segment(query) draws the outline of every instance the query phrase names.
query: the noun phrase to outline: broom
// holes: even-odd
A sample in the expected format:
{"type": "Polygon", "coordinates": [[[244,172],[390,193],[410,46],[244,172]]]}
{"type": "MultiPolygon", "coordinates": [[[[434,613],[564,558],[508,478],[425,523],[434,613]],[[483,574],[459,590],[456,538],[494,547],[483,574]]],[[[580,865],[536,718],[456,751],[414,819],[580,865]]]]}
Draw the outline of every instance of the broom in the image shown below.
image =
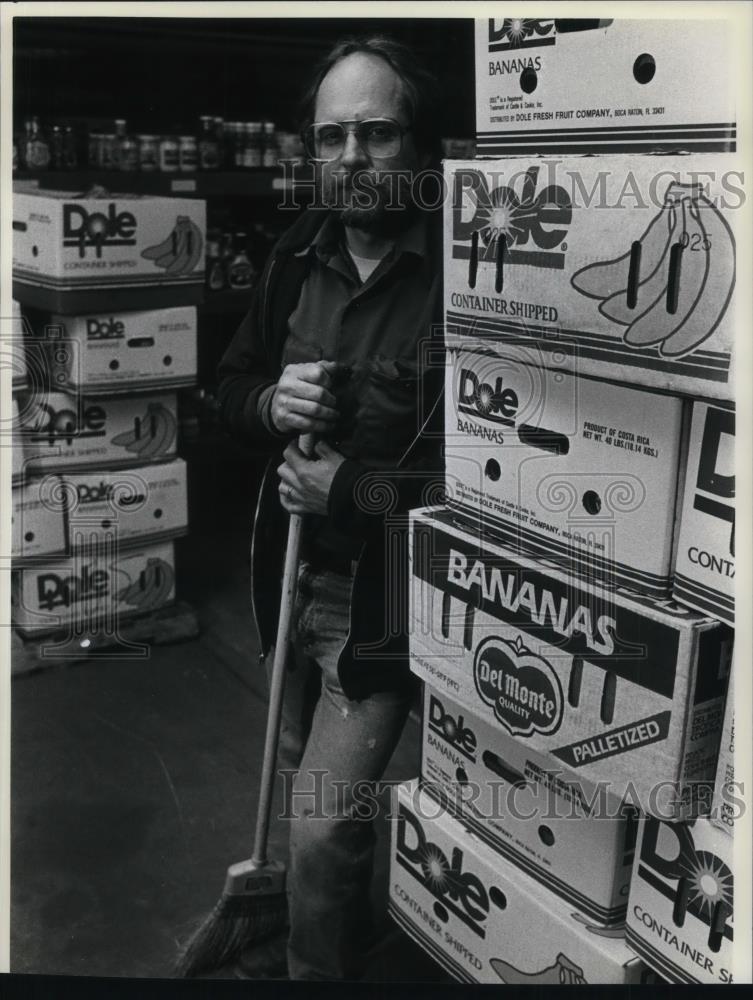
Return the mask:
{"type": "MultiPolygon", "coordinates": [[[[281,862],[268,859],[267,853],[277,750],[280,731],[286,664],[297,582],[302,515],[290,514],[277,633],[270,687],[267,725],[252,858],[229,866],[222,896],[180,952],[175,967],[175,976],[183,978],[193,977],[203,970],[218,968],[233,960],[248,946],[261,942],[281,931],[287,924],[287,904],[285,888],[286,867],[281,862]]],[[[313,453],[313,435],[302,435],[299,440],[299,448],[307,457],[313,453]]]]}

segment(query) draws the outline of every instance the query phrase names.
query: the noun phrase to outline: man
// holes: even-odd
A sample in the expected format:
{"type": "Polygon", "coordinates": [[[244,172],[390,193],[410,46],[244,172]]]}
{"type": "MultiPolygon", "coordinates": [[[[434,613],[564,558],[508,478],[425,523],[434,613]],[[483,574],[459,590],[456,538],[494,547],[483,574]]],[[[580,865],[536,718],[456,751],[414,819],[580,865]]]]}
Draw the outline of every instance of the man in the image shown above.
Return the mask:
{"type": "Polygon", "coordinates": [[[422,365],[422,347],[441,344],[441,241],[439,212],[425,213],[410,196],[410,180],[435,162],[439,144],[436,84],[405,47],[388,39],[376,37],[339,43],[325,60],[306,98],[305,144],[315,166],[324,205],[308,210],[278,243],[262,276],[253,305],[221,363],[220,399],[227,424],[238,433],[284,455],[262,487],[252,549],[254,609],[265,654],[274,640],[278,593],[275,578],[283,536],[278,515],[285,512],[305,515],[294,655],[288,669],[279,764],[299,770],[292,787],[288,894],[290,929],[287,952],[289,976],[302,979],[355,979],[362,973],[369,936],[369,887],[372,874],[374,835],[371,823],[358,816],[356,782],[376,782],[382,775],[400,735],[414,693],[407,664],[406,510],[434,499],[441,476],[441,361],[422,365]],[[317,436],[313,457],[304,456],[297,441],[301,433],[317,436]]]}

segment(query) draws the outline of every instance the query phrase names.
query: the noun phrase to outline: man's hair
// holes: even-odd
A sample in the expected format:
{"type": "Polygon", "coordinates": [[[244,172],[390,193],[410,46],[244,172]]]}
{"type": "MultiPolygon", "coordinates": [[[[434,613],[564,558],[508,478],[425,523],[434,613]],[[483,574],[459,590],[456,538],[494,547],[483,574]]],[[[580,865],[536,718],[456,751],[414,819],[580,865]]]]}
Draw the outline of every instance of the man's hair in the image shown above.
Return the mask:
{"type": "Polygon", "coordinates": [[[433,160],[441,159],[441,138],[439,92],[439,84],[436,78],[422,63],[414,51],[404,44],[386,35],[375,34],[347,37],[339,40],[331,50],[319,63],[301,101],[300,112],[300,124],[302,129],[313,122],[318,90],[325,76],[340,61],[353,53],[365,53],[382,59],[396,72],[404,85],[404,96],[417,147],[422,151],[430,154],[433,160]]]}

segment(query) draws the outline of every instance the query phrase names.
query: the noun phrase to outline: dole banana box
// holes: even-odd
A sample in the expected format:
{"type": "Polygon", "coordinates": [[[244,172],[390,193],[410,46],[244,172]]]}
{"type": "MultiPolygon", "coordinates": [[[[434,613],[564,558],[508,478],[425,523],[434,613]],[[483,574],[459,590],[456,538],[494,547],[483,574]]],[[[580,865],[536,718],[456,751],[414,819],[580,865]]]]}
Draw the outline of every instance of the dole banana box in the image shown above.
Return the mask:
{"type": "Polygon", "coordinates": [[[670,595],[677,506],[687,444],[689,404],[679,398],[575,376],[527,363],[539,352],[519,346],[465,350],[449,342],[445,367],[445,442],[447,494],[451,505],[464,508],[499,540],[563,567],[567,572],[660,597],[670,595]]]}
{"type": "Polygon", "coordinates": [[[392,826],[389,910],[396,922],[458,980],[477,983],[547,986],[646,982],[648,970],[625,944],[622,930],[597,926],[476,837],[412,782],[398,786],[392,826]]]}
{"type": "Polygon", "coordinates": [[[735,409],[694,402],[690,442],[674,575],[673,596],[681,602],[734,625],[735,595],[735,409]]]}
{"type": "Polygon", "coordinates": [[[79,195],[64,191],[42,190],[35,192],[15,191],[13,201],[13,294],[21,302],[47,311],[76,315],[92,310],[115,310],[193,304],[202,300],[205,262],[205,204],[202,200],[108,193],[79,195]]]}
{"type": "Polygon", "coordinates": [[[412,671],[443,696],[531,750],[543,754],[568,777],[596,784],[607,794],[651,814],[672,818],[690,817],[708,806],[718,751],[731,652],[732,630],[681,606],[594,587],[469,532],[451,510],[438,508],[411,513],[410,655],[412,671]]]}
{"type": "Polygon", "coordinates": [[[177,435],[177,399],[174,393],[165,393],[95,399],[77,394],[54,392],[37,392],[20,398],[20,432],[22,436],[28,469],[34,473],[87,468],[95,465],[98,469],[141,465],[151,462],[163,462],[175,455],[177,435]]]}
{"type": "Polygon", "coordinates": [[[92,536],[111,537],[124,545],[144,544],[147,538],[152,540],[179,536],[187,531],[188,522],[186,463],[177,458],[169,462],[128,469],[62,474],[61,479],[67,507],[67,538],[69,550],[73,551],[86,544],[92,536]]]}
{"type": "Polygon", "coordinates": [[[483,720],[471,715],[453,700],[425,685],[424,692],[421,773],[424,790],[470,829],[479,838],[556,895],[560,896],[592,921],[606,925],[624,924],[635,845],[636,813],[623,814],[590,783],[563,777],[562,768],[483,720]]]}
{"type": "Polygon", "coordinates": [[[38,636],[64,631],[78,635],[100,628],[116,632],[120,619],[153,611],[170,603],[175,597],[175,567],[173,542],[163,542],[138,549],[122,549],[116,545],[95,539],[87,548],[66,558],[14,571],[11,592],[12,622],[24,636],[38,636]]]}
{"type": "Polygon", "coordinates": [[[672,983],[730,984],[733,980],[733,926],[735,873],[732,836],[703,817],[692,823],[669,823],[649,817],[640,821],[635,864],[631,885],[626,932],[627,942],[651,968],[672,983]]]}
{"type": "Polygon", "coordinates": [[[718,400],[734,398],[733,346],[736,323],[736,229],[744,201],[739,161],[725,154],[694,154],[686,156],[522,157],[495,160],[445,162],[445,308],[447,333],[538,347],[546,364],[582,374],[718,400]]]}
{"type": "Polygon", "coordinates": [[[15,565],[27,560],[34,560],[41,556],[65,553],[67,543],[64,516],[64,505],[59,477],[51,475],[42,479],[30,480],[27,484],[14,488],[12,492],[11,541],[11,554],[15,565]]]}
{"type": "Polygon", "coordinates": [[[504,16],[475,21],[476,115],[479,155],[592,153],[736,149],[735,78],[730,22],[722,20],[539,19],[504,16]]]}
{"type": "Polygon", "coordinates": [[[86,392],[130,392],[137,388],[153,386],[170,387],[194,385],[197,368],[197,314],[195,306],[183,306],[169,309],[131,312],[108,312],[76,317],[51,316],[48,332],[60,330],[65,340],[63,351],[58,351],[55,337],[49,337],[47,345],[51,355],[51,368],[57,384],[86,392]]]}

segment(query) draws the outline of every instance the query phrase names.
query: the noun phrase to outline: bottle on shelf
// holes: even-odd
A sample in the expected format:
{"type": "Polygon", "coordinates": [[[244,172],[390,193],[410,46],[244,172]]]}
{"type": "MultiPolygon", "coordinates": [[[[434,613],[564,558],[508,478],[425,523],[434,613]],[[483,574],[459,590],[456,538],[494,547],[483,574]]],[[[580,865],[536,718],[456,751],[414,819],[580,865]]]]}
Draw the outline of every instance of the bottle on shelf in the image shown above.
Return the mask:
{"type": "Polygon", "coordinates": [[[110,169],[121,169],[122,161],[122,148],[127,139],[127,123],[126,119],[114,119],[115,130],[114,135],[111,141],[110,164],[110,169]]]}
{"type": "Polygon", "coordinates": [[[274,122],[265,121],[263,125],[263,143],[262,166],[268,168],[277,166],[279,153],[274,122]]]}
{"type": "Polygon", "coordinates": [[[229,139],[228,148],[229,158],[228,167],[231,169],[243,169],[244,143],[243,124],[239,122],[228,123],[229,133],[229,139]]]}
{"type": "Polygon", "coordinates": [[[58,170],[63,169],[64,165],[64,134],[62,128],[58,125],[54,125],[51,132],[50,151],[50,164],[53,169],[58,170]]]}
{"type": "Polygon", "coordinates": [[[251,287],[256,273],[246,252],[246,233],[238,230],[233,238],[231,235],[232,256],[227,267],[227,282],[229,287],[235,289],[243,289],[251,287]]]}
{"type": "Polygon", "coordinates": [[[71,170],[77,169],[78,161],[78,146],[77,137],[72,125],[65,126],[63,141],[63,153],[64,169],[71,170]]]}
{"type": "Polygon", "coordinates": [[[191,135],[181,135],[178,137],[179,149],[179,170],[182,172],[193,172],[197,171],[198,153],[197,142],[195,136],[191,135]]]}
{"type": "Polygon", "coordinates": [[[222,255],[222,234],[220,230],[214,227],[207,230],[206,249],[206,283],[208,288],[213,291],[220,291],[225,287],[226,281],[225,268],[222,255]]]}
{"type": "Polygon", "coordinates": [[[174,173],[179,171],[179,142],[175,135],[165,135],[161,137],[159,145],[159,168],[162,173],[174,173]]]}
{"type": "Polygon", "coordinates": [[[244,130],[243,167],[246,169],[254,169],[262,166],[262,124],[259,122],[246,122],[244,130]]]}
{"type": "Polygon", "coordinates": [[[140,134],[137,136],[138,146],[139,168],[142,172],[154,172],[160,170],[160,137],[153,134],[140,134]]]}
{"type": "Polygon", "coordinates": [[[219,168],[220,162],[217,120],[210,116],[201,116],[198,143],[198,169],[203,170],[215,170],[219,168]]]}
{"type": "Polygon", "coordinates": [[[25,133],[23,145],[23,159],[25,167],[29,170],[45,170],[50,164],[50,148],[41,130],[38,117],[34,116],[25,122],[25,133]]]}

